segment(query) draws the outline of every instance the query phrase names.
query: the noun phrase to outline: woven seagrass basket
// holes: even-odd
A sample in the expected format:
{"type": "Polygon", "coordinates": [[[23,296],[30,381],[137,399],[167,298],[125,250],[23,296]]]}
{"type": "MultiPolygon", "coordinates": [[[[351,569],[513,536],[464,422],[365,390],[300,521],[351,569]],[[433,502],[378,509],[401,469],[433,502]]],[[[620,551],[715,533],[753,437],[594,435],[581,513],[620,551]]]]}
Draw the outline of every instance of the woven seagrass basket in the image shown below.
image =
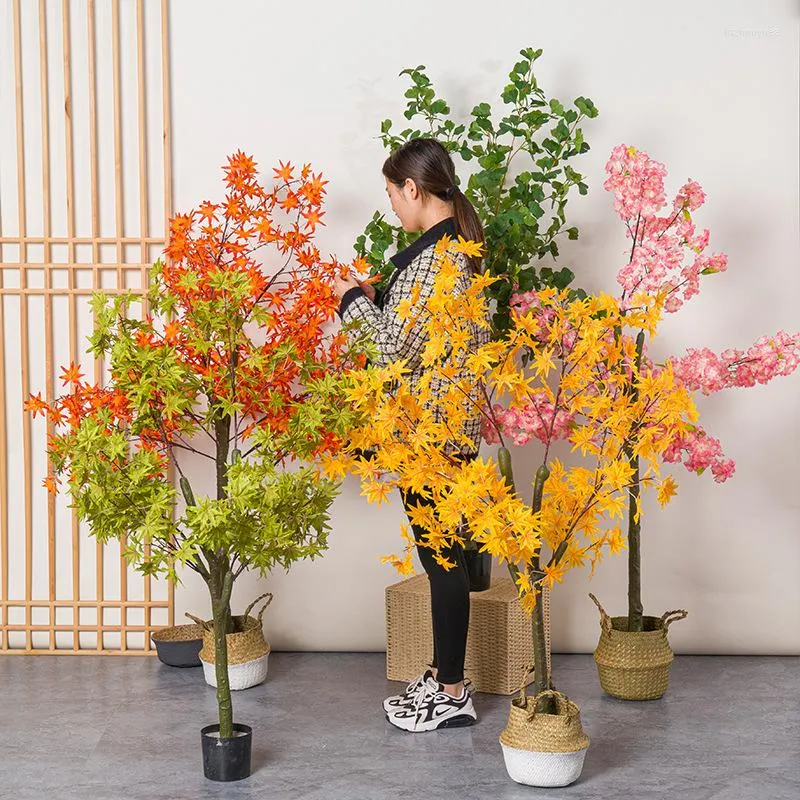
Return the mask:
{"type": "Polygon", "coordinates": [[[625,700],[646,700],[657,699],[664,695],[668,688],[670,668],[674,655],[667,638],[668,629],[671,623],[687,617],[686,610],[677,610],[665,613],[662,617],[643,617],[644,630],[640,632],[628,632],[628,617],[610,617],[594,595],[590,595],[600,612],[601,635],[594,656],[601,685],[604,691],[610,695],[625,700]]]}
{"type": "Polygon", "coordinates": [[[523,686],[518,697],[512,701],[507,725],[500,737],[506,767],[510,777],[517,782],[525,785],[546,787],[565,786],[574,782],[580,775],[590,740],[582,726],[579,708],[565,695],[555,690],[545,690],[529,698],[523,686]],[[555,714],[536,711],[538,700],[548,695],[554,699],[557,710],[555,714]]]}
{"type": "MultiPolygon", "coordinates": [[[[516,588],[507,575],[495,574],[488,590],[471,594],[469,629],[465,661],[465,672],[476,691],[506,695],[517,693],[521,677],[524,673],[528,684],[533,678],[532,670],[528,669],[532,647],[531,619],[520,607],[516,588]]],[[[425,574],[421,574],[386,587],[386,672],[388,680],[410,682],[423,672],[433,653],[429,581],[425,574]]],[[[550,593],[546,587],[542,595],[548,662],[550,658],[550,593]]]]}
{"type": "MultiPolygon", "coordinates": [[[[229,675],[232,689],[243,689],[261,683],[266,677],[266,660],[270,652],[270,647],[263,634],[263,615],[273,598],[272,593],[266,593],[255,599],[248,607],[243,614],[232,617],[234,630],[227,637],[229,675]],[[257,603],[266,598],[266,601],[256,617],[249,615],[257,603]]],[[[187,613],[187,615],[203,626],[203,646],[199,654],[204,666],[204,672],[207,682],[213,686],[216,679],[214,670],[209,668],[215,664],[216,656],[213,620],[203,621],[187,613]]]]}
{"type": "Polygon", "coordinates": [[[199,624],[192,624],[167,627],[156,630],[151,634],[151,639],[155,645],[158,657],[164,664],[176,667],[189,667],[200,666],[199,652],[201,648],[204,628],[199,624]]]}

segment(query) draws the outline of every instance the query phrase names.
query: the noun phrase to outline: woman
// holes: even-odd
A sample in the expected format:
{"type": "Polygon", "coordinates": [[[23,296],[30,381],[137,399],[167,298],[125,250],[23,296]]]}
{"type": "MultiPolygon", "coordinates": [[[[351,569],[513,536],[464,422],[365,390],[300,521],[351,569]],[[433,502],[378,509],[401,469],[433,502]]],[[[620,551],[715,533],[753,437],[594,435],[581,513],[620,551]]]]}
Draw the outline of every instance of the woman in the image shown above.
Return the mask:
{"type": "MultiPolygon", "coordinates": [[[[434,245],[445,235],[483,243],[483,230],[475,210],[457,186],[453,162],[443,145],[433,139],[419,138],[408,141],[387,159],[382,170],[392,208],[406,232],[422,232],[418,239],[390,259],[395,267],[384,290],[378,294],[373,287],[352,277],[337,280],[335,289],[341,300],[339,315],[344,323],[359,319],[379,351],[376,363],[380,366],[405,358],[412,387],[426,372],[420,361],[427,337],[423,326],[408,328],[395,311],[401,299],[411,299],[414,285],[421,287],[417,302],[423,304],[432,295],[438,264],[434,245]]],[[[426,531],[412,524],[420,559],[430,582],[434,650],[431,668],[414,680],[403,693],[384,700],[388,722],[404,730],[419,732],[473,724],[478,719],[469,693],[464,683],[464,662],[469,616],[469,584],[461,545],[441,553],[458,566],[447,571],[435,561],[431,549],[420,545],[426,531]]],[[[462,431],[468,438],[470,446],[445,441],[445,451],[460,459],[475,459],[480,445],[479,386],[475,386],[467,402],[471,414],[462,431]]],[[[471,275],[480,271],[480,260],[457,253],[454,257],[462,268],[455,291],[462,292],[469,286],[471,275]]],[[[405,510],[432,502],[414,491],[401,492],[405,510]]],[[[488,334],[474,325],[472,345],[477,346],[488,340],[488,334]]],[[[430,381],[433,398],[447,388],[444,382],[430,381]]],[[[432,408],[436,420],[438,408],[434,401],[432,408]]]]}

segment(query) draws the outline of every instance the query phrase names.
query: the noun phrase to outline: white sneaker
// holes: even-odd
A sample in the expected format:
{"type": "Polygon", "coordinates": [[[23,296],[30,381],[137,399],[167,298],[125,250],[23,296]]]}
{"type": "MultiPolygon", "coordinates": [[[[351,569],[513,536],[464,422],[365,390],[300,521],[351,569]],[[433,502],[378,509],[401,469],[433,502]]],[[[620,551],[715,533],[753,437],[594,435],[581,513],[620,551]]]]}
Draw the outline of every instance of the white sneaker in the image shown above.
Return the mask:
{"type": "Polygon", "coordinates": [[[400,709],[406,705],[415,701],[418,695],[422,690],[428,678],[433,678],[433,672],[429,669],[419,676],[407,686],[403,693],[386,698],[383,702],[384,711],[388,714],[400,709]]]}
{"type": "Polygon", "coordinates": [[[460,697],[454,697],[444,691],[444,687],[431,676],[424,681],[422,689],[414,701],[387,713],[387,720],[396,727],[411,732],[425,732],[441,728],[462,727],[475,724],[477,717],[470,694],[465,687],[460,697]]]}

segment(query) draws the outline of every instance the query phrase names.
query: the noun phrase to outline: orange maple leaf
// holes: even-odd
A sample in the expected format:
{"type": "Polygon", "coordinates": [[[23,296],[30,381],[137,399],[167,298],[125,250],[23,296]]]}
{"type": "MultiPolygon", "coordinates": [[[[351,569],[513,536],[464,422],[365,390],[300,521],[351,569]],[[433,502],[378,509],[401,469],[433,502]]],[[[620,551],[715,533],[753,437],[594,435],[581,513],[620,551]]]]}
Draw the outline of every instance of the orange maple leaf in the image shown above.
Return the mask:
{"type": "Polygon", "coordinates": [[[284,165],[283,162],[279,161],[280,168],[274,168],[275,178],[280,179],[288,183],[293,179],[293,168],[290,162],[284,165]]]}
{"type": "Polygon", "coordinates": [[[279,202],[281,208],[287,211],[298,207],[299,205],[299,199],[297,195],[293,192],[289,191],[284,199],[279,202]]]}
{"type": "Polygon", "coordinates": [[[249,174],[254,174],[257,166],[255,160],[240,150],[228,157],[229,167],[228,169],[232,171],[240,171],[249,174]]]}
{"type": "Polygon", "coordinates": [[[315,209],[311,209],[308,211],[301,214],[306,220],[306,226],[314,232],[317,224],[325,224],[320,222],[325,213],[326,212],[321,212],[315,209]]]}
{"type": "Polygon", "coordinates": [[[48,404],[42,400],[40,392],[35,395],[31,394],[28,400],[23,403],[23,408],[26,412],[30,412],[34,417],[41,412],[43,417],[48,409],[48,404]]]}
{"type": "Polygon", "coordinates": [[[200,204],[198,211],[199,216],[206,221],[210,221],[216,213],[217,205],[209,201],[205,201],[200,204]]]}
{"type": "Polygon", "coordinates": [[[324,186],[328,184],[328,180],[322,180],[322,173],[318,173],[317,175],[312,175],[312,180],[305,184],[304,189],[307,196],[312,195],[320,197],[325,193],[324,186]]]}
{"type": "Polygon", "coordinates": [[[152,343],[152,336],[150,332],[139,330],[135,337],[136,345],[140,348],[145,349],[151,347],[152,343]]]}
{"type": "Polygon", "coordinates": [[[70,384],[74,385],[78,384],[83,376],[78,365],[71,361],[69,368],[62,368],[62,373],[61,377],[63,384],[70,384]]]}
{"type": "Polygon", "coordinates": [[[181,326],[178,321],[172,321],[165,326],[164,333],[164,340],[171,344],[177,341],[181,326]]]}

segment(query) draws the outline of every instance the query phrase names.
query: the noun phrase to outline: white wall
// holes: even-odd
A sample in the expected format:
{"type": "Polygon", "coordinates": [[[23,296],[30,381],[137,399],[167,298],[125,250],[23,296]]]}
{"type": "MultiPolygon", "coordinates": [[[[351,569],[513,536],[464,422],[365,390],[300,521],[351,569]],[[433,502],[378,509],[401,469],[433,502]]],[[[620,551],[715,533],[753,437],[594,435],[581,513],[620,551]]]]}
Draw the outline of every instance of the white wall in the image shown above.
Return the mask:
{"type": "MultiPolygon", "coordinates": [[[[175,0],[171,5],[173,164],[176,211],[220,194],[219,165],[238,147],[253,154],[265,169],[279,160],[310,161],[330,179],[327,227],[319,237],[324,249],[344,258],[375,207],[388,211],[379,170],[384,154],[376,136],[382,118],[401,119],[406,82],[397,76],[402,68],[424,64],[456,114],[465,115],[476,102],[497,97],[520,47],[544,48],[536,75],[547,92],[566,101],[583,94],[595,101],[601,116],[584,128],[593,149],[580,164],[591,186],[590,196],[570,201],[570,216],[583,235],[562,257],[585,287],[615,290],[614,275],[624,259],[624,232],[601,185],[610,148],[622,141],[642,148],[668,165],[672,192],[689,176],[701,182],[709,197],[700,222],[712,230],[712,248],[729,254],[729,272],[706,281],[701,296],[664,324],[657,350],[674,354],[689,346],[744,347],[765,332],[799,326],[795,302],[800,289],[798,211],[798,7],[792,0],[648,3],[627,0],[573,0],[559,4],[509,0],[466,7],[415,1],[373,3],[351,1],[282,3],[175,0]]],[[[800,375],[767,386],[702,400],[703,422],[737,462],[737,475],[724,486],[677,470],[680,494],[663,513],[647,507],[644,535],[644,599],[649,614],[683,606],[691,615],[673,628],[671,639],[677,651],[711,653],[800,653],[800,502],[797,490],[800,444],[800,375]]],[[[332,509],[333,538],[326,556],[263,580],[245,575],[233,595],[237,611],[262,590],[274,590],[276,599],[266,616],[266,631],[275,649],[380,650],[384,648],[384,587],[398,578],[378,557],[397,550],[402,510],[398,497],[384,507],[369,506],[349,479],[332,509]]],[[[591,651],[598,636],[597,614],[585,595],[592,589],[614,613],[622,613],[625,596],[625,558],[605,561],[590,584],[586,573],[573,573],[553,597],[554,648],[563,651],[591,651]]],[[[176,617],[209,610],[203,587],[190,575],[176,593],[176,617]]],[[[530,477],[534,454],[519,451],[517,474],[530,477]]]]}
{"type": "MultiPolygon", "coordinates": [[[[172,29],[176,209],[215,191],[218,161],[235,146],[253,153],[264,166],[278,159],[310,160],[331,179],[325,245],[342,257],[374,208],[386,209],[379,169],[384,154],[375,136],[382,118],[400,120],[406,83],[396,75],[405,67],[423,64],[457,114],[466,114],[474,103],[497,96],[518,50],[526,45],[545,49],[537,74],[546,91],[564,99],[587,94],[600,109],[600,117],[585,129],[593,150],[581,164],[589,179],[591,195],[570,201],[571,216],[584,235],[561,261],[573,265],[582,286],[615,290],[614,275],[624,256],[624,233],[602,188],[604,162],[619,141],[637,145],[668,165],[673,192],[688,176],[700,181],[709,197],[701,222],[712,231],[712,247],[730,255],[729,274],[708,280],[699,299],[665,323],[658,349],[669,354],[690,346],[746,346],[764,332],[798,327],[795,299],[800,289],[798,230],[798,8],[789,0],[648,4],[626,0],[541,3],[502,1],[468,10],[430,2],[372,3],[341,1],[294,4],[187,2],[173,4],[172,29]]],[[[650,614],[684,606],[691,616],[673,628],[672,642],[679,651],[711,653],[800,653],[800,502],[796,488],[800,447],[800,375],[763,388],[736,391],[701,402],[704,423],[737,462],[737,475],[724,486],[676,470],[681,492],[664,513],[649,506],[644,531],[644,599],[650,614]]],[[[334,535],[326,557],[263,582],[277,594],[266,628],[275,648],[377,650],[384,648],[384,586],[397,579],[377,558],[399,548],[400,498],[383,507],[369,506],[349,479],[333,508],[334,535]]],[[[590,585],[586,573],[572,573],[553,599],[554,648],[589,652],[597,641],[597,616],[585,594],[591,589],[617,614],[625,607],[625,557],[605,561],[590,585]]],[[[202,606],[201,588],[189,583],[177,593],[179,608],[202,606]]],[[[246,602],[263,583],[247,579],[238,585],[236,599],[246,602]]],[[[529,472],[534,458],[518,451],[529,472]]]]}

